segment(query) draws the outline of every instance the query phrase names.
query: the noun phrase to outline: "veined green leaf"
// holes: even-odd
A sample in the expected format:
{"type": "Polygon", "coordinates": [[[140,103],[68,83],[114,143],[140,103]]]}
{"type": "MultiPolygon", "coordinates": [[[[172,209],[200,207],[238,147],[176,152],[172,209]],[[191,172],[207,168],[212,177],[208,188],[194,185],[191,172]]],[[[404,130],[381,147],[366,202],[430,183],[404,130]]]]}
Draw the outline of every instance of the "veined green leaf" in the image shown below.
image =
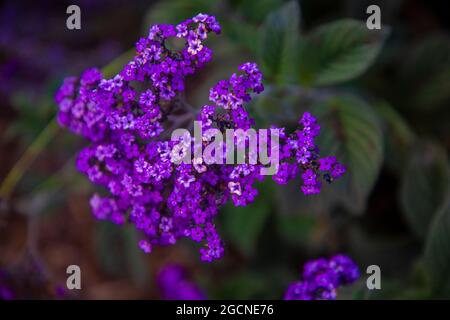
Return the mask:
{"type": "Polygon", "coordinates": [[[415,136],[414,133],[408,124],[403,118],[389,103],[383,101],[376,104],[376,111],[382,121],[383,132],[385,147],[386,162],[388,167],[395,172],[402,173],[405,167],[404,164],[410,154],[411,148],[413,144],[415,136]]]}
{"type": "Polygon", "coordinates": [[[261,30],[260,52],[259,57],[265,77],[274,80],[278,79],[283,71],[283,65],[289,64],[285,60],[289,58],[292,51],[298,38],[300,10],[297,1],[290,1],[278,10],[269,14],[264,23],[261,30]]]}
{"type": "Polygon", "coordinates": [[[405,216],[412,229],[420,238],[424,238],[427,234],[429,226],[434,214],[445,198],[449,190],[450,178],[450,170],[445,150],[438,145],[430,142],[421,142],[416,147],[412,154],[404,172],[401,188],[401,205],[405,216]]]}
{"type": "Polygon", "coordinates": [[[300,40],[299,55],[298,54],[299,80],[302,85],[332,85],[352,79],[360,75],[373,63],[379,52],[387,33],[388,28],[384,26],[382,30],[368,30],[364,22],[349,19],[345,19],[321,26],[314,30],[305,37],[300,40]]]}
{"type": "Polygon", "coordinates": [[[378,176],[383,159],[383,148],[382,133],[378,117],[371,107],[361,100],[351,96],[342,96],[329,99],[312,107],[311,112],[318,117],[321,129],[317,142],[323,156],[328,155],[336,155],[337,159],[346,166],[347,170],[345,174],[331,185],[325,188],[323,197],[328,199],[329,204],[342,204],[350,211],[354,213],[361,213],[365,208],[368,196],[372,189],[378,176]]]}

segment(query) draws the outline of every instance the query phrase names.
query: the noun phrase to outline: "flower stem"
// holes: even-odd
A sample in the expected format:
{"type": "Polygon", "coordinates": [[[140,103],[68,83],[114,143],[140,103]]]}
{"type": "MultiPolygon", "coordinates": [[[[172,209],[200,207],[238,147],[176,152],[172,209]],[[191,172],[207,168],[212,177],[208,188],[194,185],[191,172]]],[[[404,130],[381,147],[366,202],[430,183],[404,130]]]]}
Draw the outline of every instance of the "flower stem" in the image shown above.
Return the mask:
{"type": "Polygon", "coordinates": [[[21,157],[15,164],[6,177],[3,181],[0,187],[0,198],[4,199],[8,199],[13,191],[16,185],[33,162],[41,152],[53,138],[57,132],[59,128],[54,117],[46,126],[37,137],[33,142],[27,149],[21,157]]]}

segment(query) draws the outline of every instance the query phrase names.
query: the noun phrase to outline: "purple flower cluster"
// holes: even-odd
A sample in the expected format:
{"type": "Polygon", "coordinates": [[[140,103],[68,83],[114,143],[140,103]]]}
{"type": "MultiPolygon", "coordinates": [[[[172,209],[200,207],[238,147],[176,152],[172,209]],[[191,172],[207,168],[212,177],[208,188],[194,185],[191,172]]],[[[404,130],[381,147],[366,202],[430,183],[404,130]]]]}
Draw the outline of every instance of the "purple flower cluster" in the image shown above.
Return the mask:
{"type": "MultiPolygon", "coordinates": [[[[90,201],[93,212],[98,219],[109,220],[117,224],[132,222],[146,237],[139,242],[140,249],[151,253],[153,246],[174,244],[181,238],[186,237],[204,245],[200,250],[202,260],[210,262],[223,256],[224,249],[213,220],[222,205],[231,199],[236,206],[244,206],[254,201],[258,191],[253,185],[264,178],[260,173],[261,163],[228,165],[210,164],[202,157],[194,158],[192,164],[173,162],[174,155],[182,158],[186,148],[192,148],[191,140],[186,146],[181,142],[165,140],[161,137],[166,121],[173,110],[174,103],[184,89],[185,77],[193,73],[211,59],[212,51],[203,44],[209,32],[220,33],[220,27],[214,17],[201,14],[176,26],[158,25],[151,27],[148,37],[140,39],[136,45],[136,56],[128,62],[120,73],[110,79],[105,79],[97,69],[86,70],[79,79],[74,77],[66,79],[55,96],[59,107],[58,120],[61,125],[91,141],[90,145],[81,151],[77,160],[77,168],[94,183],[105,187],[110,193],[109,198],[95,194],[90,201]],[[186,39],[184,48],[180,52],[168,50],[166,40],[171,37],[186,39]]],[[[313,144],[320,128],[311,114],[305,113],[301,119],[297,130],[288,136],[280,128],[280,161],[277,174],[272,177],[278,184],[285,184],[301,170],[304,183],[302,189],[305,194],[319,193],[321,172],[327,181],[337,178],[346,170],[334,157],[318,159],[318,148],[313,144]]],[[[222,132],[229,128],[247,130],[255,124],[243,105],[251,100],[251,94],[263,92],[262,75],[255,63],[245,63],[227,80],[222,80],[210,90],[210,100],[215,104],[202,107],[198,117],[204,129],[215,128],[222,132]]],[[[206,131],[201,140],[206,144],[213,139],[206,131]]],[[[240,136],[236,134],[234,144],[242,145],[240,136]]],[[[245,140],[243,146],[248,145],[249,141],[245,140]]]]}
{"type": "Polygon", "coordinates": [[[122,224],[128,219],[147,236],[138,245],[146,252],[151,252],[153,244],[174,244],[179,237],[190,236],[197,241],[208,240],[208,251],[204,254],[216,258],[221,256],[223,250],[214,226],[208,217],[217,212],[208,208],[208,203],[214,199],[202,199],[199,182],[190,184],[189,168],[181,166],[175,169],[169,157],[172,146],[170,141],[155,140],[163,130],[162,124],[170,113],[172,107],[171,102],[179,92],[183,91],[185,77],[204,65],[212,56],[212,51],[203,44],[209,32],[220,33],[220,27],[214,17],[201,14],[176,26],[168,25],[151,26],[148,37],[140,39],[136,45],[136,55],[113,79],[104,79],[98,69],[90,69],[84,72],[80,78],[71,77],[66,79],[56,95],[56,101],[59,106],[58,120],[61,125],[90,140],[91,144],[80,152],[77,161],[77,169],[87,175],[92,182],[106,187],[113,196],[109,197],[92,196],[91,206],[96,217],[122,224]],[[184,48],[180,52],[167,49],[166,40],[172,37],[186,39],[184,48]],[[149,88],[138,92],[137,87],[149,88]],[[199,202],[205,202],[200,208],[199,202]],[[173,190],[168,195],[167,189],[173,190]],[[197,225],[202,225],[201,231],[197,225]]]}
{"type": "Polygon", "coordinates": [[[276,175],[273,176],[273,180],[280,184],[285,184],[290,180],[295,177],[299,169],[302,169],[301,177],[303,181],[302,192],[307,195],[320,193],[322,184],[320,178],[324,178],[328,183],[342,176],[345,172],[345,167],[337,161],[335,156],[319,158],[319,150],[314,142],[314,138],[320,133],[320,127],[317,123],[317,121],[309,112],[305,112],[298,122],[299,126],[292,134],[288,135],[284,134],[280,135],[280,167],[276,175]]]}
{"type": "Polygon", "coordinates": [[[336,290],[342,286],[351,284],[359,278],[360,274],[357,265],[348,257],[344,255],[337,255],[329,259],[321,258],[307,262],[304,266],[302,281],[292,283],[288,288],[284,298],[286,300],[328,300],[336,298],[336,290]]]}
{"type": "Polygon", "coordinates": [[[58,120],[61,125],[68,128],[75,133],[83,136],[94,142],[104,143],[105,140],[118,144],[124,144],[124,151],[134,157],[138,151],[136,140],[157,137],[163,130],[161,122],[167,114],[161,107],[174,98],[177,93],[184,90],[184,80],[186,76],[193,73],[211,59],[213,52],[202,44],[210,31],[220,33],[220,27],[215,18],[203,14],[199,15],[176,26],[168,25],[155,25],[150,28],[148,37],[140,39],[136,45],[136,55],[123,69],[120,73],[110,79],[104,79],[100,71],[96,69],[90,69],[84,72],[80,78],[70,77],[66,79],[56,95],[56,101],[59,106],[58,120]],[[173,37],[181,38],[186,40],[184,48],[179,52],[173,52],[166,47],[166,40],[173,37]],[[140,86],[150,87],[140,93],[136,88],[140,86]]]}
{"type": "Polygon", "coordinates": [[[205,296],[197,286],[187,278],[186,270],[182,267],[178,265],[167,265],[159,272],[157,281],[160,289],[162,298],[168,300],[206,300],[205,296]]]}
{"type": "MultiPolygon", "coordinates": [[[[210,100],[217,105],[207,105],[202,108],[198,118],[202,123],[202,130],[214,128],[222,132],[228,129],[240,129],[245,130],[251,128],[254,122],[242,104],[251,100],[250,92],[259,93],[264,89],[262,83],[262,74],[258,69],[255,63],[245,63],[239,67],[240,74],[233,74],[229,80],[222,80],[210,90],[210,100]]],[[[203,160],[207,162],[209,158],[201,159],[194,158],[194,168],[195,176],[206,182],[209,186],[206,192],[214,198],[213,203],[224,204],[230,197],[236,206],[245,206],[253,201],[258,192],[253,186],[255,181],[260,181],[264,178],[260,174],[261,163],[252,164],[248,163],[231,165],[204,165],[203,160]]],[[[207,146],[214,138],[206,130],[201,141],[207,146]]],[[[244,145],[239,143],[240,136],[235,134],[233,148],[248,145],[248,141],[244,141],[244,145]]],[[[227,146],[223,142],[223,156],[227,156],[227,146]]]]}

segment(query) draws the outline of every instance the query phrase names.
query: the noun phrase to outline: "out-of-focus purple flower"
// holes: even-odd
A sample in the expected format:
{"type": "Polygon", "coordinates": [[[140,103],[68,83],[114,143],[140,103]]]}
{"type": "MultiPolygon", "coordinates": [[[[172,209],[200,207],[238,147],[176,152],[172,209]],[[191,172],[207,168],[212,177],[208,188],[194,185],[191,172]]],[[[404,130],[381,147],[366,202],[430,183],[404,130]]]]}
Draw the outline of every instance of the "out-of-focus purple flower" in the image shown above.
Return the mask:
{"type": "Polygon", "coordinates": [[[330,259],[329,264],[330,268],[336,273],[337,278],[337,282],[344,285],[350,284],[357,280],[361,276],[358,268],[352,259],[345,255],[336,255],[330,259]]]}
{"type": "Polygon", "coordinates": [[[295,282],[290,284],[285,294],[284,300],[312,300],[312,298],[309,293],[308,283],[299,281],[300,282],[295,282]]]}
{"type": "Polygon", "coordinates": [[[0,285],[0,300],[10,300],[14,299],[14,294],[10,288],[6,286],[2,285],[0,285]]]}
{"type": "Polygon", "coordinates": [[[202,300],[206,299],[204,295],[195,283],[194,283],[187,278],[186,270],[182,267],[178,265],[167,265],[159,272],[157,281],[160,289],[162,298],[168,300],[202,300]]]}
{"type": "Polygon", "coordinates": [[[315,260],[311,260],[304,265],[302,281],[292,283],[288,288],[285,294],[284,300],[331,300],[336,298],[336,292],[339,287],[353,283],[359,278],[360,274],[357,266],[348,256],[342,255],[336,255],[329,259],[320,258],[315,260]]]}
{"type": "Polygon", "coordinates": [[[11,300],[15,298],[15,295],[7,281],[8,276],[7,275],[1,268],[0,271],[0,300],[11,300]]]}

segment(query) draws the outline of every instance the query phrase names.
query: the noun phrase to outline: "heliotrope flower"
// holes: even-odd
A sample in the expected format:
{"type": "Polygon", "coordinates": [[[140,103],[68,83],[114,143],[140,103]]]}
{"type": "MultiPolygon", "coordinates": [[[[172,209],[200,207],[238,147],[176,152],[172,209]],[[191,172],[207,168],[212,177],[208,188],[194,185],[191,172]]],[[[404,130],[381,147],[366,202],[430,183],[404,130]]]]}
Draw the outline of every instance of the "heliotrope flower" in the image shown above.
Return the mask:
{"type": "Polygon", "coordinates": [[[202,300],[206,299],[204,295],[201,291],[199,287],[187,277],[187,273],[185,269],[178,265],[172,264],[164,267],[162,269],[158,274],[157,279],[158,286],[161,292],[161,298],[169,300],[202,300]]]}
{"type": "MultiPolygon", "coordinates": [[[[144,238],[139,242],[139,247],[148,254],[155,246],[175,244],[180,238],[189,238],[204,245],[200,250],[202,260],[210,262],[223,256],[224,249],[213,219],[225,203],[230,200],[237,206],[244,206],[253,202],[259,192],[253,185],[266,177],[259,172],[264,165],[260,162],[237,164],[211,164],[208,157],[194,159],[193,163],[174,163],[174,158],[181,160],[193,146],[190,140],[170,141],[162,135],[180,100],[186,77],[192,74],[212,58],[212,52],[204,43],[210,32],[220,33],[220,26],[213,16],[200,14],[177,25],[155,25],[150,28],[148,36],[139,40],[136,45],[136,54],[119,73],[110,79],[104,79],[100,71],[96,69],[87,69],[80,78],[68,77],[56,94],[56,101],[59,105],[58,120],[60,125],[89,140],[90,144],[79,153],[77,160],[77,169],[88,177],[90,181],[105,188],[109,192],[108,196],[93,195],[90,202],[95,217],[102,220],[109,220],[117,224],[132,223],[142,232],[144,238]],[[166,40],[171,37],[177,37],[185,40],[185,45],[179,52],[167,49],[166,40]]],[[[331,181],[344,173],[345,168],[331,157],[320,159],[314,139],[319,133],[320,127],[311,113],[305,113],[300,119],[297,129],[289,134],[278,128],[280,146],[274,146],[259,135],[257,143],[267,143],[269,147],[277,147],[280,154],[277,174],[272,177],[275,182],[283,185],[300,173],[303,180],[302,191],[306,194],[317,194],[321,188],[321,178],[331,181]]],[[[202,122],[203,135],[201,144],[208,144],[213,138],[206,129],[214,128],[222,133],[227,129],[251,129],[255,123],[244,106],[254,95],[263,91],[262,74],[255,63],[247,62],[238,67],[238,71],[227,80],[219,81],[210,91],[211,104],[202,107],[196,118],[202,122]]],[[[235,135],[232,147],[241,148],[249,145],[247,138],[235,135]]],[[[255,159],[255,154],[249,154],[249,159],[255,159]]],[[[223,144],[224,158],[227,150],[223,144]]],[[[211,157],[220,156],[212,153],[211,157]]]]}
{"type": "Polygon", "coordinates": [[[284,300],[329,300],[336,299],[337,293],[337,289],[342,286],[351,284],[359,278],[360,274],[357,265],[348,257],[344,255],[336,255],[329,259],[321,258],[307,262],[304,266],[302,280],[292,283],[288,288],[285,294],[284,300]]]}

